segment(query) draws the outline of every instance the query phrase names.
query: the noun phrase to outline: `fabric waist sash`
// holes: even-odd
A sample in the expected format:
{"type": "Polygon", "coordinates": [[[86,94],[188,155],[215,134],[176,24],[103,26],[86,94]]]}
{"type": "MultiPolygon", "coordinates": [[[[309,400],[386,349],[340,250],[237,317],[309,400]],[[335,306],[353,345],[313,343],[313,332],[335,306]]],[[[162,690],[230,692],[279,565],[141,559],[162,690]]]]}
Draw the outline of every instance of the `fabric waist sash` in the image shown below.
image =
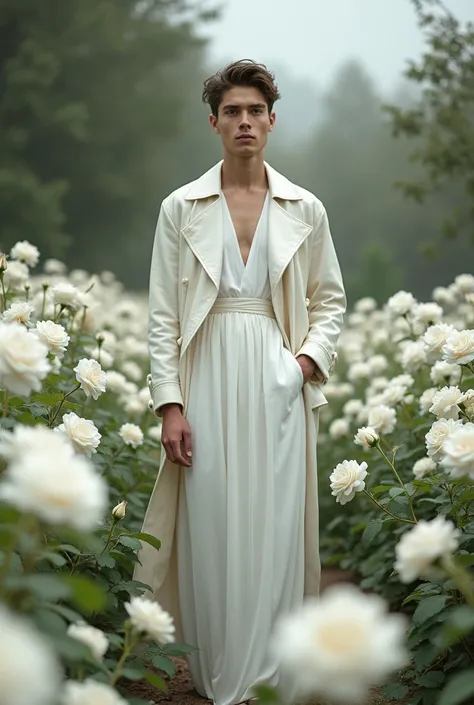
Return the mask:
{"type": "Polygon", "coordinates": [[[275,314],[271,300],[255,298],[232,297],[230,298],[218,297],[210,311],[210,314],[231,313],[247,313],[264,315],[271,318],[275,318],[275,314]]]}

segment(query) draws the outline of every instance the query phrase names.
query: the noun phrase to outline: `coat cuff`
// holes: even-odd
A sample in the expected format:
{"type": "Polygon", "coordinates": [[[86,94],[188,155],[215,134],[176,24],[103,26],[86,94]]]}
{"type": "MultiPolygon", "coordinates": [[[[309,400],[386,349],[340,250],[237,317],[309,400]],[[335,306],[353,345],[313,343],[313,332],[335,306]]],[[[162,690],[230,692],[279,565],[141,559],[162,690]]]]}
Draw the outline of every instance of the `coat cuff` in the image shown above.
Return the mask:
{"type": "Polygon", "coordinates": [[[153,385],[150,379],[149,381],[149,387],[153,405],[154,413],[161,418],[162,415],[160,409],[166,404],[178,404],[182,407],[184,407],[183,399],[181,389],[179,383],[168,382],[160,383],[153,385]]]}
{"type": "Polygon", "coordinates": [[[327,382],[331,371],[331,366],[332,358],[323,346],[318,343],[310,341],[306,341],[296,354],[296,358],[300,355],[305,355],[311,358],[316,364],[318,368],[313,376],[314,380],[319,384],[327,382]]]}

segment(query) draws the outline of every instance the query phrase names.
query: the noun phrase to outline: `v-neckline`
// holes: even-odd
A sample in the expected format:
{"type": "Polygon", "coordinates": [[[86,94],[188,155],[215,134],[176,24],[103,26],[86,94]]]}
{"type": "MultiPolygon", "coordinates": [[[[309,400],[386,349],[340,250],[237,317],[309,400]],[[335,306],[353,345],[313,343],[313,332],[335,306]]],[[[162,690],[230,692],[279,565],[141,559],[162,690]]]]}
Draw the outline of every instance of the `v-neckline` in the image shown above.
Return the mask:
{"type": "Polygon", "coordinates": [[[267,190],[261,211],[258,219],[249,250],[248,256],[246,261],[243,259],[235,227],[229,207],[224,192],[221,193],[224,200],[226,210],[233,234],[233,238],[242,267],[244,271],[247,270],[254,248],[255,241],[260,228],[261,223],[267,203],[269,191],[267,190]]]}

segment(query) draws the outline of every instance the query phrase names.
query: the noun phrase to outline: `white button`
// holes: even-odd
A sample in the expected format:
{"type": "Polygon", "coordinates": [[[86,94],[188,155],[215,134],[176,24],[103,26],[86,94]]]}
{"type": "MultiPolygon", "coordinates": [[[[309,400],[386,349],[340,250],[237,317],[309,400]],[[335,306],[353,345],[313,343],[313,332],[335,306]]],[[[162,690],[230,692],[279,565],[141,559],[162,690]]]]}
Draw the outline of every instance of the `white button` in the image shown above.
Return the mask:
{"type": "Polygon", "coordinates": [[[150,385],[152,380],[152,376],[151,373],[147,375],[147,384],[150,385]]]}
{"type": "Polygon", "coordinates": [[[177,345],[180,347],[182,345],[183,339],[182,337],[181,337],[177,339],[177,345]]]}
{"type": "Polygon", "coordinates": [[[185,286],[188,286],[189,282],[189,279],[186,277],[185,276],[182,280],[182,284],[185,286]]]}
{"type": "Polygon", "coordinates": [[[305,299],[305,304],[306,308],[309,308],[310,303],[310,299],[308,298],[305,299]]]}

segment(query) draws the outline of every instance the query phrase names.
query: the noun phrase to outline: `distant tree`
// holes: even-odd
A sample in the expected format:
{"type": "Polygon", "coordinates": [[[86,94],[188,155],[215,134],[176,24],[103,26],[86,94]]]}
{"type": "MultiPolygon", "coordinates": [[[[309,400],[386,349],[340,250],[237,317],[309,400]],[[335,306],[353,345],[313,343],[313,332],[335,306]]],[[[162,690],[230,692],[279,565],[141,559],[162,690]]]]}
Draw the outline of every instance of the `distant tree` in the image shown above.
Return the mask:
{"type": "Polygon", "coordinates": [[[474,25],[470,22],[463,24],[449,11],[441,0],[412,0],[429,48],[418,62],[411,61],[405,77],[421,88],[421,96],[414,106],[406,108],[391,106],[387,108],[391,115],[393,134],[416,138],[416,147],[410,158],[424,168],[419,179],[399,182],[399,186],[405,195],[422,203],[430,193],[438,194],[445,186],[450,191],[454,208],[444,219],[444,234],[450,238],[467,229],[474,243],[473,217],[474,213],[474,25]]]}
{"type": "MultiPolygon", "coordinates": [[[[71,265],[95,270],[106,267],[114,270],[130,284],[145,285],[146,260],[159,201],[184,172],[193,179],[192,154],[178,175],[169,146],[187,123],[194,122],[200,99],[205,44],[196,29],[208,16],[182,0],[40,0],[0,0],[0,171],[0,245],[7,249],[15,240],[25,238],[37,243],[44,255],[65,256],[71,265]]],[[[195,147],[204,162],[203,149],[198,142],[195,147]]]]}

